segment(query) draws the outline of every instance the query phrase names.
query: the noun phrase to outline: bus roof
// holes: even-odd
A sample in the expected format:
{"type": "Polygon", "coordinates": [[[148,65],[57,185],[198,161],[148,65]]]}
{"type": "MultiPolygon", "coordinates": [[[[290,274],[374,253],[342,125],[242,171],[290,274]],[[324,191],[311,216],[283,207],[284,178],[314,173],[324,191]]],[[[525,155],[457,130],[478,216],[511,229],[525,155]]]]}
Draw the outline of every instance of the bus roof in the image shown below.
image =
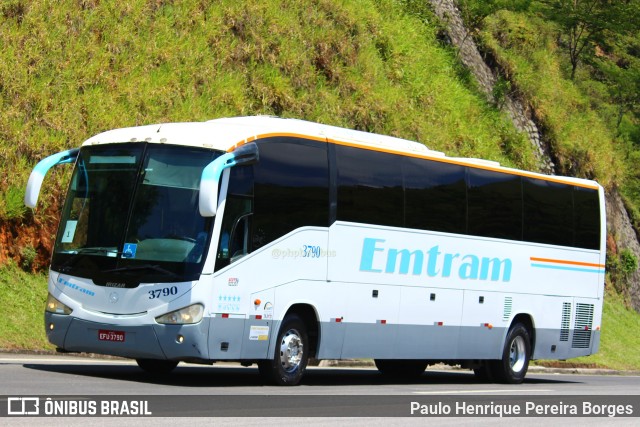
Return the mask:
{"type": "Polygon", "coordinates": [[[383,135],[348,129],[295,119],[287,119],[270,116],[247,116],[245,117],[223,118],[202,122],[166,123],[110,130],[93,136],[84,142],[82,146],[114,143],[143,142],[201,147],[223,151],[231,151],[244,144],[260,138],[280,136],[292,136],[303,137],[331,143],[450,163],[482,169],[519,175],[590,188],[601,187],[594,181],[571,177],[551,176],[504,167],[497,162],[481,159],[448,157],[442,152],[431,150],[421,143],[383,135]]]}

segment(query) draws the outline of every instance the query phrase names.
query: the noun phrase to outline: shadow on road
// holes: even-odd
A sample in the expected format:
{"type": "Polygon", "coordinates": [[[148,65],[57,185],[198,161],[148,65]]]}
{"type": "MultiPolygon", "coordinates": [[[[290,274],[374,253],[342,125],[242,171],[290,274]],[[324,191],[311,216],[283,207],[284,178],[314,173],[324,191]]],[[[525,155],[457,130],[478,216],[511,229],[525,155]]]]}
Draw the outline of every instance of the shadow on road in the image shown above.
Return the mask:
{"type": "MultiPolygon", "coordinates": [[[[172,373],[161,375],[148,374],[135,366],[120,365],[54,364],[23,364],[25,368],[40,371],[56,373],[64,375],[75,375],[123,381],[181,387],[252,387],[264,385],[256,367],[198,366],[180,364],[172,373]]],[[[482,384],[471,371],[427,371],[421,376],[414,380],[391,379],[384,377],[375,369],[323,368],[312,368],[307,371],[300,385],[317,387],[330,386],[366,386],[402,384],[429,385],[475,385],[482,384]]],[[[530,376],[525,380],[525,384],[560,384],[581,383],[577,380],[570,380],[565,376],[555,379],[530,376]]],[[[487,387],[504,387],[504,385],[487,384],[487,387]]]]}

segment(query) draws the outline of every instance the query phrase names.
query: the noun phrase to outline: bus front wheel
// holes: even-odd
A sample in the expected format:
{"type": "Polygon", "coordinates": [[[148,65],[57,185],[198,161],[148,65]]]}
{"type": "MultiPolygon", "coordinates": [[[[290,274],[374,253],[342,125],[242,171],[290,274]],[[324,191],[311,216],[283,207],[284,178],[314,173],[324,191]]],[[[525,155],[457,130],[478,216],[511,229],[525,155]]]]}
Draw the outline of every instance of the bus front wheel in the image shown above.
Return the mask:
{"type": "Polygon", "coordinates": [[[296,315],[287,315],[283,321],[278,334],[274,357],[273,359],[258,361],[259,372],[266,381],[266,382],[278,385],[297,385],[301,380],[308,362],[309,354],[308,336],[304,322],[296,315]]]}
{"type": "Polygon", "coordinates": [[[502,355],[502,359],[490,362],[491,373],[494,379],[499,382],[511,384],[518,384],[523,382],[528,369],[531,351],[530,335],[526,327],[522,323],[517,323],[510,329],[506,339],[502,355]]]}

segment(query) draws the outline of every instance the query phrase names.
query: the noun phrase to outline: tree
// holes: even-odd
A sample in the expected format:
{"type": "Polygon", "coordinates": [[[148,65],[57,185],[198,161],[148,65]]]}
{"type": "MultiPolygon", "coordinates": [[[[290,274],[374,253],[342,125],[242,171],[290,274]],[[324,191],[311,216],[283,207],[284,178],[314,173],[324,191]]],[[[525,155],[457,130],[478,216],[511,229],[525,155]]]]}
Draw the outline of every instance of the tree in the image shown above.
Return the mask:
{"type": "Polygon", "coordinates": [[[592,46],[594,42],[606,32],[625,34],[632,33],[639,30],[640,5],[638,0],[542,0],[541,2],[544,6],[542,10],[546,17],[558,23],[562,32],[561,37],[566,40],[571,64],[571,80],[575,78],[576,69],[586,48],[592,46]]]}
{"type": "Polygon", "coordinates": [[[612,102],[616,105],[618,111],[615,126],[619,132],[623,117],[626,113],[630,113],[637,118],[640,114],[640,66],[640,62],[636,58],[632,58],[633,62],[629,66],[626,62],[627,58],[620,59],[616,62],[612,61],[607,58],[598,58],[594,63],[598,70],[602,80],[606,82],[612,102]]]}

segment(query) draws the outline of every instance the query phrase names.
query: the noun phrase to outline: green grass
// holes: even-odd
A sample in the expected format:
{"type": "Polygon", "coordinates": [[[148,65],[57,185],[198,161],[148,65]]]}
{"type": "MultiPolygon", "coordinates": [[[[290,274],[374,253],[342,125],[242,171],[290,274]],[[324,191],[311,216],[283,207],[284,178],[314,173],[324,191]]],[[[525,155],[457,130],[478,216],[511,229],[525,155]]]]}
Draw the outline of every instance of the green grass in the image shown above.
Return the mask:
{"type": "Polygon", "coordinates": [[[53,350],[53,346],[46,340],[44,325],[44,310],[47,294],[47,285],[46,278],[43,274],[35,275],[26,273],[13,264],[0,267],[0,305],[5,309],[5,321],[0,322],[0,349],[9,350],[53,350]]]}
{"type": "MultiPolygon", "coordinates": [[[[194,121],[234,115],[269,114],[298,118],[414,139],[452,155],[482,157],[529,169],[536,168],[525,138],[517,133],[508,119],[489,105],[471,86],[459,79],[456,55],[436,41],[436,26],[405,12],[401,2],[390,0],[374,1],[290,0],[284,8],[280,1],[222,1],[209,4],[198,0],[172,1],[63,0],[59,2],[14,0],[0,6],[0,45],[4,46],[0,54],[0,157],[8,172],[0,181],[0,199],[14,200],[13,192],[25,186],[30,166],[49,153],[77,146],[91,135],[112,128],[170,121],[194,121]]],[[[12,201],[10,210],[0,211],[0,219],[18,218],[24,213],[12,201]]]]}

